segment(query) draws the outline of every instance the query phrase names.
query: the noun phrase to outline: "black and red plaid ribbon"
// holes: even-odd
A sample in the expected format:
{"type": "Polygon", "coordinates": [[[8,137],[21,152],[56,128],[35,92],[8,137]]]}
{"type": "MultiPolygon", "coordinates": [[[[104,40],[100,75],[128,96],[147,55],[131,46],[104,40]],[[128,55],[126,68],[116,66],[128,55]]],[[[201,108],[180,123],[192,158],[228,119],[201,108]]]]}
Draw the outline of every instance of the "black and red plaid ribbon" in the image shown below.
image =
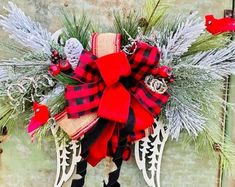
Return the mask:
{"type": "MultiPolygon", "coordinates": [[[[153,69],[159,66],[160,55],[158,49],[145,43],[137,43],[137,47],[134,54],[126,57],[123,53],[117,53],[105,56],[98,59],[90,52],[86,51],[83,51],[78,64],[74,72],[72,77],[78,80],[82,83],[78,85],[70,85],[66,86],[65,97],[67,101],[67,112],[69,118],[76,118],[87,113],[98,111],[99,108],[102,101],[102,97],[105,97],[104,92],[110,92],[110,88],[107,91],[107,87],[119,87],[116,91],[123,89],[125,89],[131,97],[135,97],[140,104],[149,112],[154,116],[158,115],[161,111],[161,107],[167,103],[169,97],[169,93],[160,94],[153,92],[146,87],[143,80],[146,75],[152,74],[153,69]],[[115,78],[120,78],[117,80],[111,80],[115,78]],[[122,76],[123,72],[127,74],[122,76]],[[98,67],[99,63],[102,67],[98,67]]],[[[119,102],[122,100],[120,93],[111,91],[113,95],[110,101],[110,105],[113,104],[114,95],[117,95],[119,102]]],[[[130,107],[126,107],[124,112],[127,120],[127,114],[130,107]]],[[[118,107],[114,107],[115,112],[120,111],[118,107]]],[[[130,104],[130,101],[124,101],[125,105],[130,104]]]]}
{"type": "Polygon", "coordinates": [[[145,43],[137,43],[136,49],[133,55],[126,56],[126,53],[121,52],[110,54],[97,59],[93,54],[87,51],[83,51],[77,66],[73,73],[72,77],[81,83],[77,85],[66,85],[65,98],[67,102],[67,113],[69,118],[77,118],[88,113],[97,112],[97,115],[102,119],[106,120],[105,127],[100,133],[100,137],[96,137],[94,143],[89,147],[88,162],[94,166],[103,158],[107,155],[111,155],[116,152],[120,138],[120,129],[125,129],[125,138],[129,141],[133,141],[145,137],[145,130],[152,126],[154,119],[161,112],[161,107],[167,103],[169,97],[169,93],[160,94],[152,91],[145,86],[144,80],[145,76],[153,73],[159,66],[159,62],[160,56],[158,48],[149,45],[145,43]]]}

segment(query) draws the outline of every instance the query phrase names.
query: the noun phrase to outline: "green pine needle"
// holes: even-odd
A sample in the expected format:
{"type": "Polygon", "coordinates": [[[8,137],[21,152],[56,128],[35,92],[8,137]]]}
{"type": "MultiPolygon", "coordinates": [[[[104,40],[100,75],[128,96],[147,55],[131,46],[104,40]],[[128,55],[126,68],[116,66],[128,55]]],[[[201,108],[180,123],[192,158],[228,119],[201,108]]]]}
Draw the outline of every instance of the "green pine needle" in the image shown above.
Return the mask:
{"type": "Polygon", "coordinates": [[[127,14],[122,14],[118,12],[114,12],[114,24],[115,32],[120,33],[122,36],[122,41],[121,45],[124,46],[128,44],[129,42],[129,36],[135,39],[138,33],[138,29],[139,23],[138,23],[140,19],[139,14],[134,11],[131,11],[127,14]]]}
{"type": "Polygon", "coordinates": [[[72,78],[68,75],[64,73],[61,72],[61,73],[56,76],[52,77],[57,80],[63,84],[66,85],[67,84],[72,85],[76,85],[81,83],[76,80],[72,78]]]}
{"type": "Polygon", "coordinates": [[[208,33],[201,35],[196,42],[195,41],[189,49],[188,52],[183,55],[186,56],[187,56],[195,54],[199,52],[207,51],[209,50],[222,48],[226,46],[230,40],[231,36],[230,35],[226,33],[227,34],[212,35],[208,33]]]}
{"type": "Polygon", "coordinates": [[[147,22],[144,28],[143,33],[145,34],[150,31],[151,31],[152,28],[159,23],[161,19],[165,14],[167,9],[168,9],[169,5],[165,3],[166,4],[161,4],[163,3],[159,0],[156,3],[156,0],[149,0],[145,2],[144,8],[143,15],[147,22]]]}
{"type": "Polygon", "coordinates": [[[23,56],[23,59],[26,61],[46,61],[50,58],[49,55],[48,55],[44,53],[40,53],[31,52],[27,53],[27,54],[23,56]]]}
{"type": "Polygon", "coordinates": [[[26,54],[28,53],[29,49],[25,48],[21,48],[23,47],[18,45],[17,44],[10,40],[11,41],[3,42],[5,41],[1,41],[0,46],[0,50],[4,55],[5,56],[9,56],[10,58],[14,57],[16,58],[20,58],[26,54]]]}
{"type": "Polygon", "coordinates": [[[18,128],[20,127],[24,127],[24,124],[27,124],[27,122],[29,118],[29,112],[27,111],[24,112],[26,113],[20,114],[21,116],[19,119],[19,112],[13,108],[14,107],[9,104],[9,100],[8,102],[6,102],[8,99],[4,97],[0,98],[0,127],[6,126],[7,127],[9,132],[14,131],[18,128]],[[17,124],[19,125],[16,125],[17,124]]]}
{"type": "Polygon", "coordinates": [[[85,14],[80,15],[82,16],[77,16],[74,14],[68,13],[63,10],[61,12],[63,25],[64,27],[64,31],[62,35],[62,39],[65,41],[66,41],[71,38],[75,38],[79,40],[85,49],[86,47],[87,49],[89,42],[90,37],[92,30],[91,23],[90,21],[85,14]]]}
{"type": "Polygon", "coordinates": [[[235,145],[228,136],[224,138],[222,134],[220,129],[215,124],[211,125],[206,127],[204,131],[195,139],[193,139],[187,135],[188,136],[185,135],[183,139],[183,144],[186,146],[192,144],[194,144],[197,151],[201,156],[205,158],[205,157],[213,160],[216,161],[220,160],[222,168],[226,171],[233,173],[235,170],[235,145]]]}

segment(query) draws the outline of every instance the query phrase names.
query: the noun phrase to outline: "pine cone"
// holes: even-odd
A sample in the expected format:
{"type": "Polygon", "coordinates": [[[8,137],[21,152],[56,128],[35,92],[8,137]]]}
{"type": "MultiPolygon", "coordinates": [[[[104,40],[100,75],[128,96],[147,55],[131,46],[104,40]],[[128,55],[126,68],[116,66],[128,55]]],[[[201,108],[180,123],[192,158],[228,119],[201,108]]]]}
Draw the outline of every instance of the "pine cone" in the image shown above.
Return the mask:
{"type": "Polygon", "coordinates": [[[213,146],[214,151],[219,152],[221,152],[221,145],[218,143],[214,143],[213,146]]]}
{"type": "Polygon", "coordinates": [[[141,27],[147,27],[149,23],[148,22],[145,18],[140,18],[138,22],[138,26],[141,27]]]}

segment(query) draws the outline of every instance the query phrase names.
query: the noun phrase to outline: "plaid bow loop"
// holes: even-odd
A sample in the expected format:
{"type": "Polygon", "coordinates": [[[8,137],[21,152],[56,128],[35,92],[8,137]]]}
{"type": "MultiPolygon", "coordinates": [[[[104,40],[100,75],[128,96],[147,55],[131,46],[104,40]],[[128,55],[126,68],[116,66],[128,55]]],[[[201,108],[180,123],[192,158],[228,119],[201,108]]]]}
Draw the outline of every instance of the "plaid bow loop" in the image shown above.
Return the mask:
{"type": "Polygon", "coordinates": [[[98,58],[90,52],[85,50],[83,50],[76,68],[75,69],[72,75],[73,78],[83,83],[87,83],[96,82],[99,80],[100,80],[100,75],[96,65],[95,60],[98,58]]]}
{"type": "Polygon", "coordinates": [[[131,55],[129,57],[129,62],[131,65],[132,75],[136,80],[140,80],[144,78],[146,76],[150,74],[152,74],[153,69],[159,67],[160,53],[157,47],[154,47],[142,42],[137,42],[135,52],[131,55]]]}

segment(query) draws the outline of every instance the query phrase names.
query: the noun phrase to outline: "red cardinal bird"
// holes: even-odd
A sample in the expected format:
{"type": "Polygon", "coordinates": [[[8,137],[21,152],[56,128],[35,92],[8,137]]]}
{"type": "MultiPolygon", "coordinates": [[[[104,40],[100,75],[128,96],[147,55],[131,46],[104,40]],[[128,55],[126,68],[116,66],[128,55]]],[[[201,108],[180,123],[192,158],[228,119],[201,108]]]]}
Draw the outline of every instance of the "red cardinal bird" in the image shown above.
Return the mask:
{"type": "Polygon", "coordinates": [[[32,138],[32,141],[34,136],[34,135],[39,128],[45,124],[48,120],[50,116],[49,111],[46,105],[43,105],[36,102],[34,102],[33,105],[34,115],[31,119],[28,125],[28,132],[32,138]]]}
{"type": "Polygon", "coordinates": [[[227,18],[217,19],[213,17],[215,16],[211,15],[206,15],[208,16],[205,16],[206,23],[205,24],[207,31],[214,35],[220,34],[221,33],[235,31],[235,19],[231,18],[227,18]]]}

